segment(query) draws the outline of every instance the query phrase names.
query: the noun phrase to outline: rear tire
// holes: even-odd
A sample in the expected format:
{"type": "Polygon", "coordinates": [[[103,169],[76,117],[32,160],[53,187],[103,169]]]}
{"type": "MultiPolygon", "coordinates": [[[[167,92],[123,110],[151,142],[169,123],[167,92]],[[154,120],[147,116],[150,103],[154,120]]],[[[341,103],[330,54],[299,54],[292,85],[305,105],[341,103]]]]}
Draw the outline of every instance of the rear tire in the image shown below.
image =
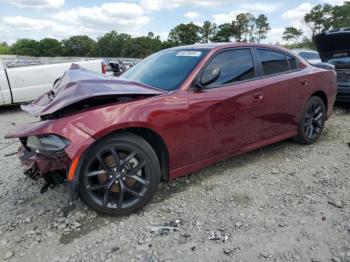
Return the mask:
{"type": "Polygon", "coordinates": [[[325,124],[326,118],[326,110],[325,105],[322,99],[317,96],[312,96],[306,105],[304,112],[300,120],[298,127],[298,132],[297,136],[292,139],[296,142],[307,145],[312,144],[319,138],[322,133],[325,124]]]}
{"type": "Polygon", "coordinates": [[[150,201],[154,194],[160,181],[161,175],[160,166],[156,154],[151,146],[142,138],[134,134],[126,133],[115,134],[105,138],[91,146],[87,153],[82,157],[78,172],[79,176],[79,180],[78,189],[81,200],[92,209],[100,213],[111,215],[127,215],[139,209],[145,205],[150,201]]]}

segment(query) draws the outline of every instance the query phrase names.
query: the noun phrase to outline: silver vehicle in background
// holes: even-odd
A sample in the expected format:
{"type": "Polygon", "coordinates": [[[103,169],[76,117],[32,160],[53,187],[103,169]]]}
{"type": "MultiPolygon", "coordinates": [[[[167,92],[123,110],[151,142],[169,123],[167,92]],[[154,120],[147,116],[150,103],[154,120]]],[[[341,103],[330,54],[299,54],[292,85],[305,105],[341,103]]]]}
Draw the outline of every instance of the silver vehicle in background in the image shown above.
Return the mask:
{"type": "Polygon", "coordinates": [[[123,58],[80,58],[74,57],[70,58],[66,57],[47,58],[41,57],[37,58],[33,57],[0,56],[0,106],[29,102],[52,89],[53,85],[61,78],[65,71],[71,67],[72,63],[80,65],[82,68],[97,72],[111,77],[120,75],[126,71],[139,61],[139,59],[123,58]]]}
{"type": "Polygon", "coordinates": [[[335,68],[333,64],[322,62],[320,55],[317,51],[305,49],[292,49],[294,50],[290,50],[304,59],[309,63],[314,66],[317,67],[330,70],[334,70],[335,68]]]}
{"type": "Polygon", "coordinates": [[[317,64],[322,62],[319,53],[317,51],[304,49],[293,49],[292,51],[296,54],[300,56],[310,63],[311,64],[317,64]]]}
{"type": "Polygon", "coordinates": [[[84,68],[97,72],[102,73],[102,67],[103,59],[79,59],[75,58],[74,60],[52,60],[44,61],[39,58],[30,58],[10,59],[5,57],[5,58],[0,59],[0,106],[28,102],[34,100],[42,94],[51,90],[55,82],[62,77],[65,71],[69,69],[73,63],[78,64],[84,68]]]}

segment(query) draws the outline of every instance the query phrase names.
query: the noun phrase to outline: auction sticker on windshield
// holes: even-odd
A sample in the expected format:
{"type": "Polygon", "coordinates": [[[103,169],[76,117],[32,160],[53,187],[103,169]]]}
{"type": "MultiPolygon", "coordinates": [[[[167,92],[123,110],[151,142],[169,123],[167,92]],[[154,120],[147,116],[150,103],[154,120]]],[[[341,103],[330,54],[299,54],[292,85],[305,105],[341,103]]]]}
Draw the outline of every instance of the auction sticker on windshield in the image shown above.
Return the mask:
{"type": "Polygon", "coordinates": [[[178,56],[193,57],[200,57],[202,53],[203,52],[197,51],[180,51],[175,55],[178,56]]]}

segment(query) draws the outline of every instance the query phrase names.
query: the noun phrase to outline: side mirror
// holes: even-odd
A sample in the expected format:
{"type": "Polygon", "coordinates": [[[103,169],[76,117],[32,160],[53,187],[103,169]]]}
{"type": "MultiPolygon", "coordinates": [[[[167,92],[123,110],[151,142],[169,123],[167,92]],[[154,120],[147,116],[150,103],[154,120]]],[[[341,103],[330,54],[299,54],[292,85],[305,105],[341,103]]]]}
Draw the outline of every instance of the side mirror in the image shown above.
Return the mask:
{"type": "Polygon", "coordinates": [[[197,87],[202,88],[216,81],[220,76],[221,72],[219,68],[217,67],[215,67],[209,70],[205,69],[201,74],[198,80],[197,81],[197,87]]]}

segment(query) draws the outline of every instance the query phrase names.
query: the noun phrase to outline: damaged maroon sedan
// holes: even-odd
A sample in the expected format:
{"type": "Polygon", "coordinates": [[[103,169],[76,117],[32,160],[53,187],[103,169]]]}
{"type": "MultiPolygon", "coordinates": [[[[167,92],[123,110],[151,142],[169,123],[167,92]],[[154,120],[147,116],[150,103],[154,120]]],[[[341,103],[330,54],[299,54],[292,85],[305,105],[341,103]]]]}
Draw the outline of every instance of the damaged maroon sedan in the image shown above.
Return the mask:
{"type": "Polygon", "coordinates": [[[159,182],[185,175],[224,159],[289,138],[304,144],[313,144],[321,135],[325,122],[331,116],[336,93],[336,76],[334,71],[317,68],[284,49],[266,45],[233,43],[200,45],[173,48],[156,53],[133,67],[120,78],[110,78],[73,66],[55,85],[52,91],[42,96],[32,103],[22,107],[24,111],[40,117],[40,121],[24,125],[8,134],[6,138],[19,138],[22,144],[19,150],[19,157],[27,168],[26,173],[34,178],[44,177],[48,186],[68,180],[71,202],[78,194],[89,207],[99,212],[116,215],[128,214],[142,207],[153,197],[159,182]]]}

